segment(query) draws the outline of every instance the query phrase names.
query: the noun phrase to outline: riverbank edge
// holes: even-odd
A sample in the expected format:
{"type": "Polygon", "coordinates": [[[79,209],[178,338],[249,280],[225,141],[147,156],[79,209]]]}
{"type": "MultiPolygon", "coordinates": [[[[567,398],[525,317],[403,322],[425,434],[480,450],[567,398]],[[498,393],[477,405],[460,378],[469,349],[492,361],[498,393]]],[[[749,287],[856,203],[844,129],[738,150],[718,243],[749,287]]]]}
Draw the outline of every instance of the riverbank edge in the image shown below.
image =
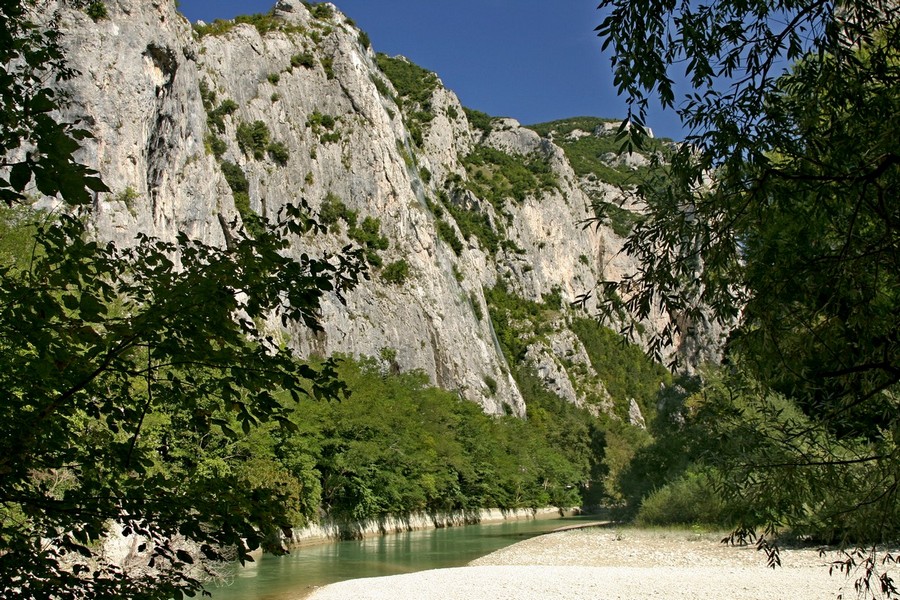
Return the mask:
{"type": "Polygon", "coordinates": [[[325,519],[318,523],[292,529],[290,537],[283,540],[288,548],[294,548],[349,539],[360,539],[395,533],[479,524],[483,524],[533,519],[547,519],[582,514],[579,508],[562,509],[554,507],[548,507],[537,509],[528,508],[518,509],[508,509],[490,508],[477,510],[455,511],[420,512],[399,516],[391,516],[363,521],[347,522],[325,519]]]}

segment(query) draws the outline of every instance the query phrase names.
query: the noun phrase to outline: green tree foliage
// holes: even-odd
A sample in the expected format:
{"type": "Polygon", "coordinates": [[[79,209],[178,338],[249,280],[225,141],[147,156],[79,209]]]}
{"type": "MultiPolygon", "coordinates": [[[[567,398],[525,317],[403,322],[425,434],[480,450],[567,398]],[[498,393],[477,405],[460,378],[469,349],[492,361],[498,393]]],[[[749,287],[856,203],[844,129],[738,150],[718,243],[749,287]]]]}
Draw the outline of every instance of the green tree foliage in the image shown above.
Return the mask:
{"type": "MultiPolygon", "coordinates": [[[[592,181],[601,181],[629,190],[652,174],[665,174],[666,158],[672,153],[672,141],[665,139],[649,138],[645,140],[641,153],[649,158],[649,164],[635,168],[622,164],[611,163],[607,157],[617,155],[622,143],[613,131],[607,132],[603,125],[609,125],[611,121],[592,117],[577,117],[528,126],[543,137],[552,136],[554,143],[563,149],[569,162],[578,175],[592,181]],[[591,134],[582,136],[568,137],[572,132],[578,130],[591,134]]],[[[641,218],[640,214],[624,208],[607,200],[603,192],[589,191],[596,219],[609,225],[616,233],[624,238],[641,218]]]]}
{"type": "Polygon", "coordinates": [[[309,52],[305,52],[292,55],[290,62],[291,66],[295,68],[301,66],[308,69],[314,68],[315,64],[315,58],[313,54],[309,52]]]}
{"type": "MultiPolygon", "coordinates": [[[[579,314],[569,314],[565,320],[584,346],[596,376],[590,380],[583,366],[562,362],[578,388],[585,381],[589,391],[582,389],[588,403],[598,405],[605,403],[606,399],[598,396],[595,390],[601,385],[607,389],[612,401],[615,417],[592,418],[583,410],[570,407],[584,422],[590,435],[581,441],[592,449],[588,463],[590,476],[582,491],[582,496],[589,505],[637,506],[648,490],[664,482],[655,470],[645,469],[647,477],[640,485],[650,482],[650,488],[641,487],[639,493],[635,494],[632,474],[634,460],[653,442],[655,434],[627,423],[630,399],[635,399],[651,425],[657,421],[656,407],[661,397],[666,395],[671,384],[671,377],[664,367],[649,360],[637,345],[626,344],[616,333],[579,314]]],[[[508,364],[514,365],[513,374],[529,408],[551,405],[560,400],[547,391],[525,360],[530,344],[546,343],[567,311],[551,293],[543,303],[526,300],[518,297],[501,284],[486,292],[493,329],[508,364]]],[[[685,448],[673,444],[671,456],[687,462],[685,448]]],[[[573,449],[580,447],[576,440],[569,440],[573,449]]]]}
{"type": "MultiPolygon", "coordinates": [[[[319,213],[319,218],[326,227],[335,227],[340,221],[344,221],[348,226],[347,236],[359,245],[367,263],[374,267],[382,267],[383,261],[379,253],[389,247],[389,241],[380,231],[380,220],[374,217],[367,216],[360,223],[357,211],[348,208],[344,202],[330,191],[323,200],[319,213]]],[[[401,271],[394,271],[400,267],[393,267],[394,274],[399,275],[401,271]]]]}
{"type": "Polygon", "coordinates": [[[290,407],[273,396],[281,388],[290,398],[339,392],[330,362],[316,369],[299,363],[291,351],[276,343],[262,325],[269,316],[317,329],[319,299],[326,293],[342,293],[354,285],[361,272],[360,256],[350,254],[293,260],[284,256],[291,239],[318,231],[305,206],[287,207],[252,240],[232,225],[227,248],[212,247],[181,234],[171,243],[140,234],[133,248],[93,240],[88,226],[92,193],[108,192],[95,173],[72,159],[86,133],[55,118],[62,101],[44,82],[72,77],[63,61],[52,19],[48,31],[36,27],[33,11],[47,9],[42,2],[3,3],[0,44],[3,162],[10,176],[0,181],[0,196],[11,209],[4,212],[0,289],[0,548],[0,594],[4,597],[54,598],[171,598],[198,591],[203,567],[197,560],[217,559],[232,551],[242,561],[271,532],[291,523],[301,492],[277,465],[260,463],[247,448],[258,425],[290,429],[290,407]],[[103,541],[110,532],[138,536],[131,565],[119,565],[103,553],[103,541]],[[60,197],[68,207],[49,218],[22,208],[23,193],[29,184],[43,195],[60,197]]]}
{"type": "MultiPolygon", "coordinates": [[[[612,52],[616,85],[629,98],[633,140],[637,144],[652,95],[671,108],[676,102],[672,71],[686,68],[691,90],[678,110],[691,135],[674,156],[668,178],[647,181],[637,188],[648,214],[632,231],[625,249],[642,261],[640,272],[626,281],[626,306],[639,318],[658,308],[673,319],[658,341],[665,344],[683,323],[697,322],[706,309],[721,323],[735,325],[729,348],[732,361],[755,383],[744,387],[746,405],[735,408],[747,428],[764,434],[761,442],[732,457],[746,469],[729,483],[731,491],[749,482],[765,482],[741,516],[747,526],[807,526],[810,510],[823,520],[822,528],[846,533],[849,539],[875,541],[897,535],[896,506],[900,505],[900,460],[898,454],[900,347],[898,197],[900,141],[897,127],[900,17],[895,2],[742,3],[728,0],[712,3],[604,0],[605,17],[598,30],[612,52]],[[787,405],[780,413],[772,403],[777,396],[787,405]],[[831,505],[807,504],[812,495],[831,505]]],[[[716,396],[725,407],[734,405],[729,393],[716,396]]]]}
{"type": "MultiPolygon", "coordinates": [[[[299,406],[293,417],[297,432],[277,431],[278,441],[269,454],[300,480],[308,480],[301,488],[311,490],[310,500],[319,499],[310,514],[319,510],[344,523],[418,511],[463,510],[492,506],[511,508],[578,505],[582,482],[589,479],[587,463],[592,456],[586,426],[573,417],[563,403],[541,409],[536,401],[534,414],[526,421],[512,417],[493,418],[484,414],[479,407],[455,394],[429,386],[423,373],[386,373],[375,359],[356,361],[343,358],[336,372],[350,393],[340,401],[322,401],[299,406]]],[[[351,527],[344,534],[356,535],[351,527]]]]}
{"type": "MultiPolygon", "coordinates": [[[[486,293],[492,324],[499,344],[509,364],[513,366],[512,373],[528,408],[528,421],[542,429],[545,442],[567,459],[565,464],[548,457],[547,462],[557,469],[556,482],[568,481],[567,485],[547,489],[552,495],[578,493],[585,506],[600,506],[623,501],[618,486],[618,475],[628,464],[636,449],[650,440],[647,433],[618,419],[592,416],[588,410],[570,404],[549,391],[525,359],[528,346],[545,340],[554,330],[554,322],[558,322],[563,310],[560,306],[530,301],[515,296],[501,284],[486,293]]],[[[615,353],[604,358],[608,363],[629,364],[627,356],[623,361],[615,353]]],[[[587,394],[588,403],[599,404],[603,399],[587,394]]],[[[574,365],[567,365],[570,374],[575,371],[574,365]]],[[[647,358],[640,354],[641,363],[647,358]]]]}
{"type": "Polygon", "coordinates": [[[322,224],[328,227],[333,227],[342,219],[348,226],[355,229],[359,215],[354,211],[348,208],[342,200],[332,192],[328,192],[319,210],[319,218],[322,224]]]}
{"type": "Polygon", "coordinates": [[[207,152],[213,155],[219,161],[227,150],[227,143],[215,134],[213,133],[208,133],[204,141],[207,152]]]}
{"type": "Polygon", "coordinates": [[[593,320],[586,318],[573,318],[571,325],[572,329],[584,346],[592,365],[612,397],[617,400],[617,407],[622,417],[627,417],[627,401],[634,398],[646,419],[651,420],[655,417],[657,400],[661,389],[672,385],[672,376],[664,366],[648,358],[639,346],[628,343],[613,330],[600,326],[593,320]]]}
{"type": "Polygon", "coordinates": [[[312,128],[314,134],[319,135],[319,139],[322,144],[334,142],[340,139],[340,131],[336,129],[338,119],[330,115],[321,113],[315,111],[307,118],[306,126],[312,128]]]}
{"type": "Polygon", "coordinates": [[[371,48],[371,41],[369,35],[364,31],[360,31],[358,35],[358,41],[361,46],[365,49],[371,48]]]}
{"type": "Polygon", "coordinates": [[[49,584],[55,594],[79,588],[99,597],[164,596],[199,584],[185,568],[193,560],[183,539],[192,541],[208,557],[218,556],[223,548],[235,547],[241,560],[269,532],[288,524],[290,494],[280,488],[258,485],[259,495],[244,495],[234,469],[201,468],[215,453],[206,443],[250,432],[261,420],[289,424],[286,410],[268,390],[324,393],[335,385],[328,375],[300,365],[290,351],[276,345],[255,323],[273,311],[284,319],[317,327],[318,299],[328,290],[345,288],[355,277],[351,262],[334,266],[327,258],[296,263],[281,256],[289,235],[301,235],[315,224],[296,211],[253,240],[233,230],[230,249],[215,248],[181,237],[176,245],[143,236],[136,248],[120,249],[90,241],[80,217],[67,215],[38,227],[34,242],[40,250],[26,271],[3,267],[0,291],[0,361],[4,366],[0,384],[4,394],[0,494],[0,517],[5,551],[0,557],[4,583],[40,596],[49,584]],[[144,566],[157,569],[134,578],[96,554],[112,522],[145,539],[144,566]],[[79,555],[93,561],[91,572],[63,567],[79,555]],[[182,270],[176,271],[171,260],[177,255],[182,270]]]}
{"type": "Polygon", "coordinates": [[[716,494],[714,480],[704,471],[688,471],[678,478],[651,492],[643,501],[634,522],[644,526],[696,525],[719,526],[729,526],[733,524],[726,519],[726,508],[720,497],[716,494]]]}
{"type": "Polygon", "coordinates": [[[310,10],[311,15],[315,18],[321,20],[327,20],[332,18],[334,13],[332,8],[326,3],[317,3],[311,5],[310,10]]]}
{"type": "Polygon", "coordinates": [[[235,206],[247,231],[253,236],[263,233],[264,226],[260,217],[251,207],[249,192],[249,182],[242,168],[238,165],[229,161],[220,161],[219,166],[232,192],[235,206]]]}
{"type": "Polygon", "coordinates": [[[439,218],[436,221],[438,237],[450,246],[456,256],[460,256],[464,248],[463,242],[459,238],[454,228],[446,220],[439,218]]]}
{"type": "MultiPolygon", "coordinates": [[[[476,207],[467,208],[453,201],[442,189],[438,194],[438,198],[443,201],[439,212],[443,212],[443,206],[450,213],[466,240],[474,236],[484,250],[491,254],[495,254],[500,247],[501,237],[506,232],[501,223],[496,224],[501,233],[496,232],[487,214],[476,207]]],[[[433,209],[438,205],[432,204],[433,209]]]]}

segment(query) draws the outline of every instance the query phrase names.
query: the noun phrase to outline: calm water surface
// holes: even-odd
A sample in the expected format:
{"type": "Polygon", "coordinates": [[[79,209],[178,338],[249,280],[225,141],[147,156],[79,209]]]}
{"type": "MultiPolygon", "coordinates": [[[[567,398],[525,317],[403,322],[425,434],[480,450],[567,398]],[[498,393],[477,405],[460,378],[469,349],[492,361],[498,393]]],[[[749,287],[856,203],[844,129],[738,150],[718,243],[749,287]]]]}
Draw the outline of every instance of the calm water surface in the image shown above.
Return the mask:
{"type": "Polygon", "coordinates": [[[568,525],[592,519],[584,517],[529,520],[401,533],[358,540],[323,544],[296,549],[286,556],[276,557],[267,555],[243,568],[237,567],[226,585],[209,587],[213,600],[297,600],[316,587],[348,579],[392,575],[431,569],[461,566],[479,557],[522,540],[568,525]]]}

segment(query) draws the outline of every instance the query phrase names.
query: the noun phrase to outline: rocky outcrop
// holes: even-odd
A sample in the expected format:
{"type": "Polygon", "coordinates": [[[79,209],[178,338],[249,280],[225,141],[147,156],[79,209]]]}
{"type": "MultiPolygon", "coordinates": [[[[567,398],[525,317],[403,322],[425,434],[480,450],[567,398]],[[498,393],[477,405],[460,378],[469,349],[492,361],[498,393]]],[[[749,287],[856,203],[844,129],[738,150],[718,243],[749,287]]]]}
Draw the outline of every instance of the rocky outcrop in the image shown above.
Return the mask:
{"type": "MultiPolygon", "coordinates": [[[[557,293],[566,304],[605,281],[635,269],[620,253],[621,239],[605,227],[584,229],[580,223],[591,217],[590,201],[560,148],[510,119],[495,120],[488,136],[472,127],[457,97],[438,82],[426,102],[429,116],[419,139],[412,132],[410,115],[357,28],[336,7],[281,0],[261,25],[226,23],[194,29],[168,0],[105,0],[109,17],[96,22],[63,1],[58,3],[70,62],[82,74],[67,85],[72,101],[68,116],[80,120],[95,136],[86,142],[80,158],[99,171],[112,192],[96,196],[94,226],[98,236],[128,245],[139,230],[169,240],[181,231],[210,243],[223,243],[222,220],[239,219],[242,210],[273,217],[284,205],[304,200],[315,209],[338,202],[361,221],[370,216],[389,245],[378,253],[382,264],[404,263],[404,277],[386,279],[379,268],[343,302],[329,297],[322,307],[324,331],[316,336],[303,329],[281,330],[286,340],[303,354],[344,354],[377,356],[387,349],[400,369],[422,369],[433,382],[478,403],[489,413],[525,414],[525,405],[496,342],[483,291],[501,282],[518,295],[536,301],[557,293]],[[535,157],[552,170],[556,185],[496,205],[468,190],[465,159],[479,144],[516,156],[535,157]],[[499,249],[490,252],[473,237],[455,249],[439,231],[439,219],[462,239],[462,230],[449,212],[434,209],[450,188],[458,192],[449,200],[486,214],[506,238],[499,249]],[[225,163],[236,165],[247,179],[247,196],[238,198],[222,171],[225,163]],[[238,141],[249,126],[266,132],[268,146],[254,151],[238,141]]],[[[578,404],[580,395],[557,356],[580,353],[574,336],[563,331],[546,346],[533,348],[530,357],[558,392],[578,404]]],[[[338,220],[326,234],[299,241],[292,252],[338,251],[354,241],[350,223],[338,220]]],[[[614,188],[599,185],[603,193],[615,194],[614,188]]]]}
{"type": "MultiPolygon", "coordinates": [[[[547,508],[535,509],[525,508],[504,510],[498,509],[482,509],[466,511],[415,513],[398,517],[387,517],[365,521],[345,522],[326,520],[304,527],[291,529],[290,537],[283,540],[286,546],[300,546],[329,541],[345,539],[360,539],[384,534],[471,525],[546,518],[557,518],[565,512],[557,508],[547,508]]],[[[577,507],[564,511],[572,514],[578,514],[577,507]]]]}

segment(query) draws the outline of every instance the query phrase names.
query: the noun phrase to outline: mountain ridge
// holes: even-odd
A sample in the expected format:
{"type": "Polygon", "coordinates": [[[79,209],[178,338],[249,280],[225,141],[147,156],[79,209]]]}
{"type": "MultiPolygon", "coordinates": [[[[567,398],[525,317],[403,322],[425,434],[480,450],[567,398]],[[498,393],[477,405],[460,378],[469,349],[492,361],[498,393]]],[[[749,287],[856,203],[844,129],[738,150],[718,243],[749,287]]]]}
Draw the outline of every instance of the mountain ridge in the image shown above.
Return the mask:
{"type": "MultiPolygon", "coordinates": [[[[300,241],[291,252],[338,251],[350,243],[365,248],[373,276],[343,302],[331,296],[322,304],[322,333],[270,323],[269,327],[303,355],[339,353],[382,358],[394,368],[423,370],[433,382],[479,404],[487,413],[525,415],[527,408],[492,325],[486,291],[499,285],[526,301],[567,305],[605,281],[621,279],[636,268],[622,252],[622,233],[604,225],[586,228],[583,224],[594,218],[597,200],[616,206],[625,199],[617,185],[575,173],[565,149],[512,119],[488,117],[465,108],[439,77],[404,60],[376,54],[365,35],[333,5],[278,1],[271,14],[192,27],[169,1],[108,0],[106,18],[96,20],[59,2],[69,59],[82,74],[66,88],[72,100],[67,117],[83,121],[95,136],[85,144],[79,159],[99,171],[112,192],[94,195],[94,226],[98,237],[129,245],[138,230],[170,240],[180,231],[214,245],[225,243],[221,222],[272,217],[286,204],[301,201],[333,219],[328,234],[300,241]]],[[[549,389],[596,411],[612,411],[603,382],[576,374],[591,367],[578,337],[571,334],[566,311],[560,311],[551,336],[535,336],[528,359],[549,389]]]]}

